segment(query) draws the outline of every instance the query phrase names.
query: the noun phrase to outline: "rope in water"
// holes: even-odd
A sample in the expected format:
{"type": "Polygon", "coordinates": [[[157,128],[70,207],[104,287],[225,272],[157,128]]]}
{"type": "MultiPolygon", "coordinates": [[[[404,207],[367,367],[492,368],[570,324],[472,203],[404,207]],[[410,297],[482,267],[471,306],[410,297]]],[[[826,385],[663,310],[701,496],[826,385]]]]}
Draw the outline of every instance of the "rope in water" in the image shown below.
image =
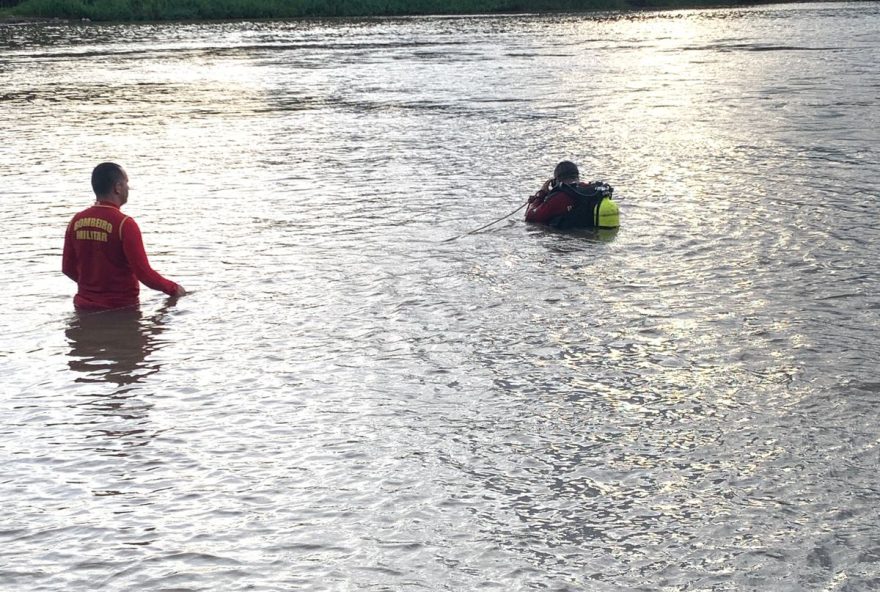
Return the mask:
{"type": "Polygon", "coordinates": [[[446,239],[440,242],[448,242],[473,234],[491,226],[508,218],[526,206],[528,202],[521,205],[516,209],[508,214],[481,227],[463,234],[446,239]]]}

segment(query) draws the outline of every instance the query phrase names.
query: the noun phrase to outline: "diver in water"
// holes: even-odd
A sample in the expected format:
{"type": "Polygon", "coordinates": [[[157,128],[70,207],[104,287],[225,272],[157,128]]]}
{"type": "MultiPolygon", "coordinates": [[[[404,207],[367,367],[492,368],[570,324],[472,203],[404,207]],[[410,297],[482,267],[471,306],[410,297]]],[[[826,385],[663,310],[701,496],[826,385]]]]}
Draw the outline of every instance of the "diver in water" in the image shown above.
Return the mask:
{"type": "Polygon", "coordinates": [[[613,188],[604,182],[581,183],[578,167],[571,161],[562,161],[555,167],[553,177],[545,182],[539,191],[529,198],[525,216],[525,221],[542,224],[561,229],[578,228],[617,228],[619,224],[619,210],[617,204],[612,200],[613,188]]]}

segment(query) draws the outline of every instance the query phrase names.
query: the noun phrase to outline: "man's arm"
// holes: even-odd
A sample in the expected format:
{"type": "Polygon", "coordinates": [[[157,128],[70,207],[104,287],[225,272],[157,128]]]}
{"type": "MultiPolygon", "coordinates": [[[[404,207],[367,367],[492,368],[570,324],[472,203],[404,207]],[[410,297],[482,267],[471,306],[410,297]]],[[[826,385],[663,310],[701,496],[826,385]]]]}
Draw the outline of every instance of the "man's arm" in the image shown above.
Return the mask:
{"type": "Polygon", "coordinates": [[[548,199],[537,199],[529,205],[526,211],[525,220],[531,222],[542,224],[549,224],[552,220],[569,212],[573,204],[570,197],[561,192],[557,192],[550,195],[548,199]]]}
{"type": "Polygon", "coordinates": [[[75,250],[73,243],[73,220],[68,225],[65,235],[62,259],[62,272],[76,283],[78,280],[78,263],[75,250]]]}
{"type": "Polygon", "coordinates": [[[541,188],[533,195],[527,200],[530,205],[543,202],[546,197],[550,192],[550,188],[553,182],[553,179],[547,179],[543,184],[541,188]]]}
{"type": "Polygon", "coordinates": [[[172,296],[183,296],[186,292],[184,288],[178,284],[163,277],[150,266],[144,247],[140,230],[136,222],[130,218],[126,218],[122,223],[121,233],[124,253],[131,268],[138,280],[150,288],[172,296]]]}

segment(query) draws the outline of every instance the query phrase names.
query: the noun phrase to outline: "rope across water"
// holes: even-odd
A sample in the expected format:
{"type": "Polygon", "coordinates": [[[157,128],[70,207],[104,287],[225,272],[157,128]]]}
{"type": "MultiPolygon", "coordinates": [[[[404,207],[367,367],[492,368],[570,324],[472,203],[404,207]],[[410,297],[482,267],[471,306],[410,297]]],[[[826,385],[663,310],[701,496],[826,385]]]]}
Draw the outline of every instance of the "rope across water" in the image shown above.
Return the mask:
{"type": "Polygon", "coordinates": [[[508,218],[526,206],[528,202],[521,205],[515,210],[496,220],[478,228],[463,234],[446,239],[440,242],[448,242],[473,234],[491,226],[508,218]]]}

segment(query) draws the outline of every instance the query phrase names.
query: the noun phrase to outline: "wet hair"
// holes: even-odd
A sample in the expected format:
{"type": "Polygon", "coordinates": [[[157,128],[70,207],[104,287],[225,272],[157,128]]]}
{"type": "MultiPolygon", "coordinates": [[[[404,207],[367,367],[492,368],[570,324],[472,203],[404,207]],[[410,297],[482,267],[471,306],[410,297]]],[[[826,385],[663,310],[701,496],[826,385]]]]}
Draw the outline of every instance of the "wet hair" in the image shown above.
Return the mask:
{"type": "Polygon", "coordinates": [[[91,178],[91,183],[94,193],[98,196],[108,195],[116,184],[124,179],[124,171],[119,165],[111,162],[105,162],[96,166],[93,170],[91,178]]]}
{"type": "Polygon", "coordinates": [[[579,171],[577,166],[573,162],[567,161],[563,161],[555,166],[553,177],[557,182],[562,181],[579,179],[579,171]]]}

